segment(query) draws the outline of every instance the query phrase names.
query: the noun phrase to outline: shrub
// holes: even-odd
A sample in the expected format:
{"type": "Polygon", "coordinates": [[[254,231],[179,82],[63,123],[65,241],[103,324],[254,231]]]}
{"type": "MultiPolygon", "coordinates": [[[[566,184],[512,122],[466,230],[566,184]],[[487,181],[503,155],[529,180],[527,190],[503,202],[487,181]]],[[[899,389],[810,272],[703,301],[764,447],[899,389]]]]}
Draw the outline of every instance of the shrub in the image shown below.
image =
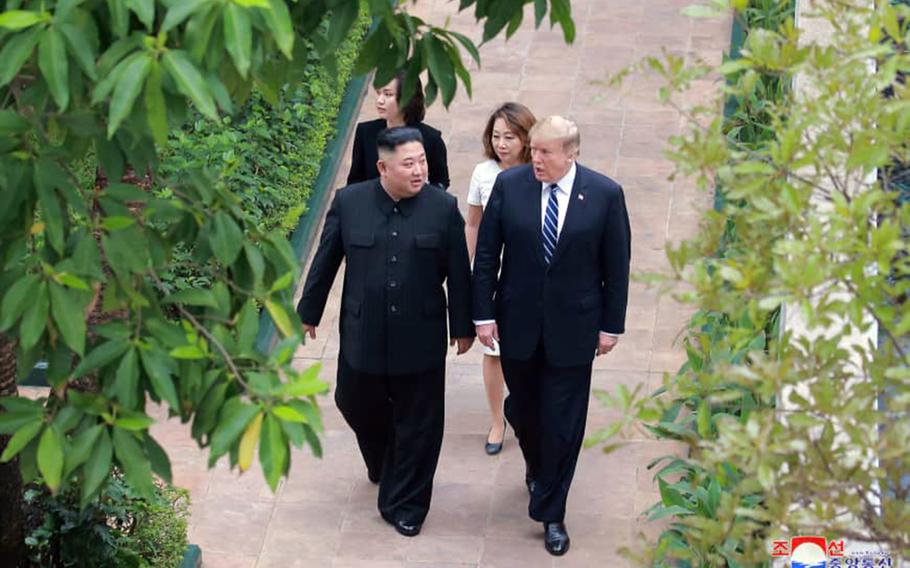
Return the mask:
{"type": "Polygon", "coordinates": [[[179,565],[187,545],[187,522],[189,511],[189,499],[187,491],[158,483],[151,499],[143,499],[125,483],[121,475],[115,474],[102,490],[100,496],[83,509],[80,508],[78,490],[71,489],[54,496],[45,487],[34,485],[25,491],[26,509],[31,530],[26,538],[29,566],[48,568],[77,567],[150,567],[173,568],[179,565]]]}

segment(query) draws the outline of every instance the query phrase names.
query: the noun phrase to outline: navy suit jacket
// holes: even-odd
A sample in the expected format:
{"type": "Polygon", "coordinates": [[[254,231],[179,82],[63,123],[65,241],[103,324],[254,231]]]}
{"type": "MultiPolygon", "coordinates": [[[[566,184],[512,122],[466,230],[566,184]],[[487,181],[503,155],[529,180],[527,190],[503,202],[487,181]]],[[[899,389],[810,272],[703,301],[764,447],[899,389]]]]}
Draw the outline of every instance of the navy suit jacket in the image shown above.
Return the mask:
{"type": "Polygon", "coordinates": [[[473,320],[497,320],[502,357],[525,360],[530,358],[542,338],[548,363],[557,366],[573,366],[587,364],[593,360],[600,331],[623,333],[628,294],[631,233],[622,188],[609,178],[579,165],[564,222],[551,263],[547,266],[543,254],[541,219],[541,183],[534,176],[530,164],[506,170],[498,175],[480,225],[473,275],[473,320]]]}

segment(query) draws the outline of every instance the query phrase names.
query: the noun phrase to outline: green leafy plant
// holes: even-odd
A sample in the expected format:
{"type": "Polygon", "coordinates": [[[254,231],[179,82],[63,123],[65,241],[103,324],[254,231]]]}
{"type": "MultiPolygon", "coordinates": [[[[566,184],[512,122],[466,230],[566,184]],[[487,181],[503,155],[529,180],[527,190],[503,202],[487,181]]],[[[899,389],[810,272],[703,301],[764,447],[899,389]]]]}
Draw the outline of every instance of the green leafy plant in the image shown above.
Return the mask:
{"type": "Polygon", "coordinates": [[[31,530],[26,539],[28,561],[22,566],[37,566],[52,568],[72,566],[89,567],[152,567],[171,568],[179,565],[187,546],[187,526],[189,514],[189,499],[187,491],[160,484],[156,485],[151,497],[145,498],[138,495],[124,482],[122,474],[115,474],[96,499],[84,507],[80,506],[80,494],[72,489],[53,495],[45,487],[35,486],[26,490],[25,499],[31,530]]]}
{"type": "Polygon", "coordinates": [[[818,2],[803,17],[823,22],[831,30],[822,43],[800,38],[789,17],[790,2],[718,2],[689,12],[700,16],[737,7],[748,33],[740,57],[718,65],[687,65],[677,57],[651,58],[642,63],[665,78],[664,98],[688,119],[686,132],[670,140],[676,175],[694,177],[701,187],[723,193],[716,210],[705,214],[698,237],[668,251],[673,276],[665,286],[684,281],[690,291],[676,297],[697,309],[683,340],[688,362],[654,394],[624,391],[610,399],[626,411],[624,419],[594,440],[615,446],[624,426],[639,421],[658,437],[686,442],[689,454],[666,456],[652,462],[662,499],[648,513],[652,520],[670,520],[657,539],[639,551],[625,551],[642,564],[657,566],[768,566],[771,539],[806,533],[884,545],[897,560],[910,554],[910,489],[904,476],[910,469],[910,430],[906,338],[910,313],[905,301],[908,288],[907,235],[910,211],[894,180],[908,164],[908,91],[902,78],[910,68],[906,47],[910,12],[903,6],[818,2]],[[682,109],[674,95],[713,73],[728,79],[723,92],[736,111],[724,118],[715,102],[682,109]],[[781,321],[798,313],[810,333],[796,333],[781,321]],[[879,342],[855,341],[876,327],[881,335],[879,342]],[[788,87],[796,75],[807,88],[797,92],[788,87]]]}

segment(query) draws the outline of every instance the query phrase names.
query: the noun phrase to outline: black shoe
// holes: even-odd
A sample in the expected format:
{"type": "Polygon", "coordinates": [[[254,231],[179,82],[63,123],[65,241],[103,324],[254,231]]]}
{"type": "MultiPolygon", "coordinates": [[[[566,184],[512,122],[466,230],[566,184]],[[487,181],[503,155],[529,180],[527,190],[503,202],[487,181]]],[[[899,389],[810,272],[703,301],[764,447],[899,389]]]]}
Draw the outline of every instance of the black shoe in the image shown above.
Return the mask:
{"type": "Polygon", "coordinates": [[[558,556],[565,554],[568,550],[570,545],[570,539],[563,522],[556,522],[552,523],[544,522],[544,534],[545,548],[551,555],[558,556]]]}
{"type": "MultiPolygon", "coordinates": [[[[504,423],[503,436],[503,440],[497,443],[493,443],[489,442],[489,433],[488,431],[487,441],[485,444],[485,452],[489,455],[495,455],[501,452],[505,435],[505,421],[504,423]]],[[[490,431],[492,431],[492,427],[490,431]]]]}
{"type": "Polygon", "coordinates": [[[398,533],[404,536],[409,537],[417,536],[420,532],[422,527],[422,523],[416,522],[418,523],[401,520],[394,520],[388,517],[383,514],[382,516],[384,520],[393,526],[398,533]]]}

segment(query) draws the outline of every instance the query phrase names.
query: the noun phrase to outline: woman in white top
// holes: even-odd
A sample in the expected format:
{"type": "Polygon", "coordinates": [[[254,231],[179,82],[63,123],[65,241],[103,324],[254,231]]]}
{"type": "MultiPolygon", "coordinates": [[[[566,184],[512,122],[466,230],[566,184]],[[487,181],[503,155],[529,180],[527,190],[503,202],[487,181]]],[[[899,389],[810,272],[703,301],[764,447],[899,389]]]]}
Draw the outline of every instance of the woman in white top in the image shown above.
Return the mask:
{"type": "MultiPolygon", "coordinates": [[[[496,109],[489,118],[482,139],[486,160],[477,164],[472,175],[467,200],[469,206],[465,230],[469,254],[472,260],[475,254],[479,225],[497,175],[505,169],[530,162],[529,131],[536,121],[532,112],[520,103],[508,102],[496,109]]],[[[494,343],[494,350],[484,346],[483,377],[492,420],[485,446],[485,452],[491,456],[501,452],[505,430],[505,422],[503,414],[503,404],[505,385],[499,358],[499,347],[494,343]]]]}

